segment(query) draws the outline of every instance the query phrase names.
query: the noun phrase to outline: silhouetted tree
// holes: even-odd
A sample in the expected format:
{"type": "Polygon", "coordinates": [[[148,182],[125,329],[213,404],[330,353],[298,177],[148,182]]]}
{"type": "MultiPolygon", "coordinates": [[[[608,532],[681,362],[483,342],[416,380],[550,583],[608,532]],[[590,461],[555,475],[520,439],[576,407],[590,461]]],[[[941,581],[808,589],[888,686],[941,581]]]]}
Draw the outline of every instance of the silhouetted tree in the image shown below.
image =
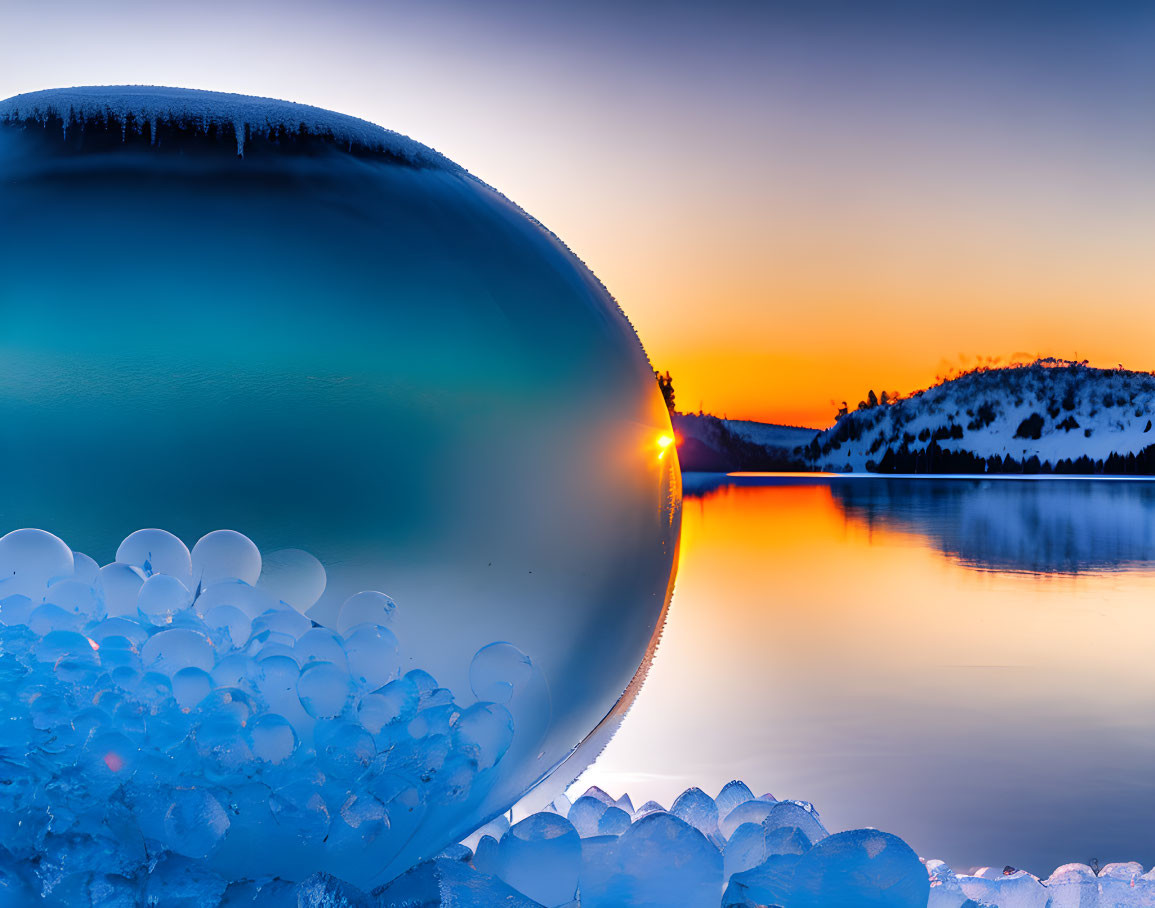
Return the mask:
{"type": "Polygon", "coordinates": [[[672,414],[675,410],[675,393],[672,378],[668,370],[663,375],[655,371],[655,376],[667,407],[672,414]]]}

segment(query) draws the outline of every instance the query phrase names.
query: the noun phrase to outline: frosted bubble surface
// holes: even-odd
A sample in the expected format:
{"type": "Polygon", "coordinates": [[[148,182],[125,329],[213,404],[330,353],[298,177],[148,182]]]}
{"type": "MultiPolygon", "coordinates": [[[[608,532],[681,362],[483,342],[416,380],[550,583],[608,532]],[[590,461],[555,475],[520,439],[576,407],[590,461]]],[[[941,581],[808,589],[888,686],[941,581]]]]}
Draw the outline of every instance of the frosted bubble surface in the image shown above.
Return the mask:
{"type": "Polygon", "coordinates": [[[165,573],[153,573],[142,585],[138,593],[137,606],[141,614],[157,625],[170,624],[174,616],[190,606],[192,602],[192,596],[184,583],[175,576],[165,573]]]}
{"type": "Polygon", "coordinates": [[[110,617],[136,615],[139,592],[145,579],[138,569],[123,563],[115,562],[100,568],[98,582],[110,617]]]}
{"type": "Polygon", "coordinates": [[[331,718],[341,714],[352,693],[350,676],[343,667],[327,662],[312,662],[301,671],[297,686],[301,704],[309,715],[315,718],[331,718]]]}
{"type": "MultiPolygon", "coordinates": [[[[327,581],[326,571],[320,561],[307,552],[297,549],[282,549],[263,556],[258,585],[267,590],[275,597],[303,613],[313,606],[324,592],[327,581]]],[[[343,634],[345,628],[339,628],[343,634]]]]}
{"type": "Polygon", "coordinates": [[[193,630],[177,628],[161,631],[150,638],[141,649],[141,660],[146,669],[159,672],[170,677],[185,668],[194,667],[210,672],[215,663],[213,648],[205,635],[193,630]]]}
{"type": "Polygon", "coordinates": [[[61,539],[43,530],[29,528],[12,531],[0,538],[0,599],[12,595],[24,595],[37,602],[41,601],[51,582],[69,577],[74,573],[74,563],[72,551],[61,539]]]}
{"type": "Polygon", "coordinates": [[[354,627],[361,624],[367,624],[385,626],[390,623],[396,605],[391,598],[382,593],[373,591],[362,591],[349,598],[343,603],[338,619],[337,627],[340,633],[345,634],[354,627]]]}
{"type": "Polygon", "coordinates": [[[123,540],[116,552],[116,561],[139,567],[146,577],[159,573],[173,576],[187,585],[191,577],[192,569],[190,552],[184,542],[169,532],[158,529],[142,529],[131,534],[123,540]]]}
{"type": "Polygon", "coordinates": [[[230,825],[228,817],[219,802],[211,793],[200,788],[178,789],[173,790],[171,800],[164,816],[164,828],[166,844],[176,853],[194,858],[204,858],[211,854],[221,842],[230,825]]]}
{"type": "Polygon", "coordinates": [[[239,532],[225,529],[211,532],[201,538],[194,547],[191,554],[191,566],[194,582],[205,586],[224,581],[240,581],[250,586],[258,582],[262,567],[261,555],[255,544],[250,539],[239,532]]]}
{"type": "Polygon", "coordinates": [[[345,639],[344,647],[350,673],[355,684],[370,691],[380,688],[397,677],[400,669],[398,640],[387,627],[360,625],[345,639]]]}

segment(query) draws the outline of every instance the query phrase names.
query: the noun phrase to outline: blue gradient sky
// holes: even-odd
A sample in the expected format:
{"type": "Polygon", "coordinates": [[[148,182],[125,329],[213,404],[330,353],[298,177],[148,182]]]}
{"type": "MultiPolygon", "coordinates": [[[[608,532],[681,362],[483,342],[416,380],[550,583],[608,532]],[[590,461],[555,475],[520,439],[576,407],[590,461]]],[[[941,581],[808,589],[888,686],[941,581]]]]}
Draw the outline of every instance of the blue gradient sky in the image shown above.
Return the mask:
{"type": "Polygon", "coordinates": [[[195,4],[0,1],[6,36],[0,62],[0,96],[59,85],[132,82],[177,85],[282,97],[362,116],[433,145],[506,193],[565,239],[608,285],[637,326],[656,366],[674,371],[681,407],[815,425],[829,421],[831,400],[858,399],[870,387],[910,391],[965,356],[1043,353],[1155,369],[1152,250],[1155,221],[1155,5],[1144,3],[532,3],[204,2],[195,4]]]}

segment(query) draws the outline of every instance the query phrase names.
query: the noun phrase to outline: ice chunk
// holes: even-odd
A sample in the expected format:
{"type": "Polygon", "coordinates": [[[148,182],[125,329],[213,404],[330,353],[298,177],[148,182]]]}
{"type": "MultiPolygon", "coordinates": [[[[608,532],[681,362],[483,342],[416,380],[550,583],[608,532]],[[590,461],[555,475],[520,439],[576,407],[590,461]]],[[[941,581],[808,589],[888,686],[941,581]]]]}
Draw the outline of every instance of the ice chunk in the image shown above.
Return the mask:
{"type": "Polygon", "coordinates": [[[656,812],[666,812],[665,808],[658,802],[651,800],[644,803],[635,811],[634,816],[635,821],[646,815],[656,812]]]}
{"type": "Polygon", "coordinates": [[[444,859],[437,859],[417,865],[376,893],[382,905],[419,906],[423,908],[462,908],[498,906],[502,908],[541,908],[540,904],[520,893],[498,878],[478,871],[459,861],[444,859]]]}
{"type": "Polygon", "coordinates": [[[153,573],[140,587],[137,604],[140,613],[155,625],[170,624],[174,616],[190,606],[192,602],[192,596],[183,582],[175,576],[164,573],[153,573]]]}
{"type": "Polygon", "coordinates": [[[746,784],[738,780],[733,780],[725,785],[720,791],[715,800],[720,818],[726,816],[738,805],[755,799],[753,793],[746,784]]]}
{"type": "Polygon", "coordinates": [[[1117,905],[1140,905],[1144,908],[1155,905],[1155,883],[1144,877],[1142,865],[1136,862],[1107,863],[1098,874],[1100,893],[1099,900],[1100,906],[1113,908],[1117,905]]]}
{"type": "Polygon", "coordinates": [[[613,835],[602,835],[581,838],[581,867],[579,875],[579,888],[583,905],[588,906],[601,904],[608,905],[613,886],[613,877],[617,873],[618,863],[616,857],[617,848],[620,837],[613,835]]]}
{"type": "Polygon", "coordinates": [[[207,534],[196,543],[191,553],[191,565],[194,583],[205,587],[218,582],[229,580],[239,580],[251,586],[255,585],[260,577],[262,565],[261,555],[255,544],[241,533],[231,530],[217,530],[207,534]]]}
{"type": "Polygon", "coordinates": [[[635,822],[617,841],[617,846],[612,849],[612,872],[590,891],[582,887],[582,908],[598,908],[627,904],[639,908],[677,905],[683,908],[715,908],[722,885],[723,861],[719,850],[697,829],[669,813],[653,813],[635,822]]]}
{"type": "Polygon", "coordinates": [[[176,578],[188,586],[192,576],[191,555],[186,545],[175,535],[161,529],[142,529],[131,534],[123,540],[117,550],[115,561],[139,567],[147,578],[155,574],[165,574],[176,578]]]}
{"type": "Polygon", "coordinates": [[[736,829],[723,846],[724,879],[728,880],[734,875],[758,866],[764,862],[768,856],[765,830],[757,823],[744,823],[736,829]]]}
{"type": "Polygon", "coordinates": [[[512,717],[504,706],[491,703],[479,703],[462,712],[454,726],[454,744],[482,770],[492,768],[507,751],[513,740],[515,731],[512,717]]]}
{"type": "Polygon", "coordinates": [[[163,856],[147,875],[145,905],[162,905],[166,908],[201,908],[218,905],[226,889],[226,881],[207,868],[203,862],[181,857],[178,853],[163,856]]]}
{"type": "Polygon", "coordinates": [[[327,573],[320,561],[310,554],[298,549],[282,549],[263,556],[258,586],[267,590],[277,599],[287,604],[303,614],[319,600],[327,584],[327,573]]]}
{"type": "Polygon", "coordinates": [[[294,657],[303,668],[313,662],[324,662],[347,667],[348,662],[342,638],[327,629],[317,627],[308,631],[297,640],[293,648],[294,657]]]}
{"type": "Polygon", "coordinates": [[[608,807],[598,822],[598,835],[621,835],[631,824],[632,820],[631,815],[617,805],[608,807]]]}
{"type": "Polygon", "coordinates": [[[508,831],[511,825],[508,815],[501,814],[477,829],[474,833],[462,842],[476,851],[480,848],[480,841],[487,836],[497,841],[508,831]]]}
{"type": "Polygon", "coordinates": [[[823,825],[817,813],[809,803],[794,801],[781,801],[774,804],[762,823],[763,827],[768,833],[778,828],[797,828],[803,833],[811,844],[815,844],[827,837],[829,834],[823,825]]]}
{"type": "Polygon", "coordinates": [[[728,838],[741,825],[748,822],[762,823],[778,804],[754,799],[743,802],[726,814],[719,824],[719,829],[723,837],[728,838]]]}
{"type": "Polygon", "coordinates": [[[52,582],[73,576],[74,562],[72,550],[60,539],[52,534],[40,529],[17,529],[0,538],[0,599],[13,595],[24,595],[39,603],[52,582]]]}
{"type": "Polygon", "coordinates": [[[582,837],[598,835],[598,824],[609,807],[604,801],[588,795],[583,795],[574,802],[568,814],[568,818],[570,822],[582,837]]]}
{"type": "Polygon", "coordinates": [[[608,807],[612,806],[616,806],[616,800],[601,788],[597,786],[591,786],[584,792],[583,796],[595,798],[603,803],[608,807]]]}
{"type": "Polygon", "coordinates": [[[296,888],[296,898],[291,902],[299,908],[369,908],[376,903],[361,890],[327,873],[318,872],[299,883],[296,888]]]}
{"type": "Polygon", "coordinates": [[[342,634],[346,634],[353,628],[363,624],[386,626],[392,621],[395,604],[392,599],[383,593],[372,591],[362,591],[350,597],[343,603],[338,618],[337,630],[342,634]]]}
{"type": "Polygon", "coordinates": [[[983,868],[990,873],[980,872],[974,876],[962,876],[958,878],[960,886],[967,897],[978,902],[997,905],[1001,908],[1046,908],[1050,905],[1049,893],[1039,880],[1025,871],[1001,872],[991,868],[983,868]]]}
{"type": "MultiPolygon", "coordinates": [[[[1059,866],[1044,883],[1051,900],[1051,908],[1099,908],[1099,881],[1094,871],[1087,865],[1075,863],[1059,866]]],[[[935,898],[934,877],[932,876],[931,908],[938,908],[935,898]]],[[[941,908],[956,908],[957,904],[949,906],[944,901],[941,908]]],[[[936,862],[928,862],[928,869],[936,862]]]]}
{"type": "Polygon", "coordinates": [[[764,823],[762,827],[764,833],[767,855],[788,854],[800,855],[809,850],[813,844],[803,831],[796,827],[778,827],[767,831],[764,823]]]}
{"type": "Polygon", "coordinates": [[[894,835],[871,829],[860,829],[835,834],[824,839],[799,858],[793,881],[789,908],[850,908],[926,908],[929,895],[929,881],[926,869],[910,846],[894,835]],[[837,893],[837,900],[832,900],[831,893],[837,893]]]}
{"type": "Polygon", "coordinates": [[[537,813],[512,826],[499,843],[498,864],[498,876],[521,893],[547,906],[554,906],[569,902],[575,897],[581,863],[582,845],[576,830],[566,819],[551,813],[537,813]]]}
{"type": "Polygon", "coordinates": [[[717,803],[699,788],[694,787],[686,790],[675,800],[669,812],[698,829],[705,835],[709,836],[718,832],[718,822],[719,816],[717,803]]]}
{"type": "Polygon", "coordinates": [[[521,650],[509,643],[494,643],[480,649],[473,658],[470,669],[470,685],[475,696],[480,700],[506,704],[518,690],[528,683],[533,673],[532,662],[521,650]]]}
{"type": "MultiPolygon", "coordinates": [[[[753,868],[734,874],[729,881],[722,899],[722,908],[756,908],[756,906],[793,905],[790,901],[793,879],[800,857],[792,855],[775,855],[753,868]]],[[[832,908],[852,908],[853,902],[842,903],[838,901],[833,889],[827,904],[832,908]]]]}

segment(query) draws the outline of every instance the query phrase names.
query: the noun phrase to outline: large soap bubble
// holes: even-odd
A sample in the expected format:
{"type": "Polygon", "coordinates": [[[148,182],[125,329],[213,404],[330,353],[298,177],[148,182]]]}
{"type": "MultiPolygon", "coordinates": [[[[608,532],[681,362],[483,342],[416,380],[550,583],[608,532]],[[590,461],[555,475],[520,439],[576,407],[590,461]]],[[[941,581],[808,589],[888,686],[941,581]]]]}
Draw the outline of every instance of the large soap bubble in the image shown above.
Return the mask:
{"type": "MultiPolygon", "coordinates": [[[[242,665],[219,649],[261,636],[266,694],[298,712],[253,721],[250,747],[274,762],[296,752],[295,722],[337,726],[357,708],[378,731],[407,708],[402,693],[361,690],[398,671],[425,702],[441,684],[464,707],[497,690],[516,728],[485,799],[446,805],[393,831],[401,846],[371,877],[383,881],[498,813],[569,757],[557,777],[574,776],[617,715],[658,632],[676,560],[681,490],[666,411],[637,336],[603,287],[555,237],[493,189],[426,147],[358,120],[283,102],[169,89],[107,88],[39,92],[0,102],[0,534],[30,526],[49,530],[83,556],[28,536],[9,543],[30,548],[25,568],[4,579],[1,610],[39,634],[76,631],[82,593],[99,583],[106,622],[148,623],[151,670],[135,666],[147,641],[111,631],[102,658],[124,653],[123,672],[141,671],[137,690],[195,711],[219,710],[223,729],[243,707],[212,698],[241,682],[242,665]],[[83,576],[87,586],[45,602],[49,583],[83,576]],[[333,635],[357,642],[335,663],[333,635]],[[360,685],[357,704],[341,700],[349,683],[360,685]]],[[[191,857],[243,826],[225,803],[228,829],[209,800],[191,794],[156,820],[157,838],[171,837],[191,857]]],[[[437,736],[484,764],[506,743],[476,715],[467,723],[429,707],[409,732],[437,736]]],[[[319,823],[320,793],[302,787],[252,809],[319,823]]],[[[373,804],[349,804],[351,855],[373,804]]],[[[360,737],[326,744],[337,776],[360,737]]],[[[407,782],[399,776],[378,798],[403,798],[407,782]]],[[[228,759],[211,745],[204,760],[228,759]]]]}

